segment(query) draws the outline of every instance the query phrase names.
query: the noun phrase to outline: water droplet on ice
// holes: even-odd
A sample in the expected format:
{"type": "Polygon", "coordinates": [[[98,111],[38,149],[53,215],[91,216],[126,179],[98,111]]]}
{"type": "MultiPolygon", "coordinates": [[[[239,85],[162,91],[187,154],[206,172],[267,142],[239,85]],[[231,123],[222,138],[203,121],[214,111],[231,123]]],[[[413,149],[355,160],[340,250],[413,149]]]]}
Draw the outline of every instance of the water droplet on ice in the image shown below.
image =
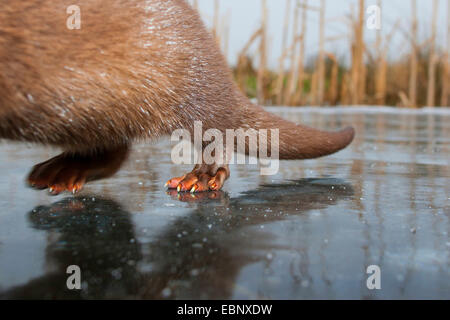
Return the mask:
{"type": "Polygon", "coordinates": [[[195,277],[199,275],[200,273],[201,272],[197,269],[192,269],[194,270],[191,270],[190,274],[195,277]]]}
{"type": "Polygon", "coordinates": [[[163,289],[161,293],[161,295],[165,298],[166,298],[170,297],[172,293],[170,288],[167,287],[163,289]]]}

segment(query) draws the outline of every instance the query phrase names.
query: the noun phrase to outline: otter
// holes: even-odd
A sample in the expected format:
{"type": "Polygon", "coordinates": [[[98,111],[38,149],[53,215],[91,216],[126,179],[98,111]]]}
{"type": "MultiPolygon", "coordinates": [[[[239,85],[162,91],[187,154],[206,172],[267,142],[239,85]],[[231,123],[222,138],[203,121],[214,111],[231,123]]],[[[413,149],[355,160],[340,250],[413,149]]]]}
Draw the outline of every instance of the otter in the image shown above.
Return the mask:
{"type": "MultiPolygon", "coordinates": [[[[290,122],[268,112],[251,102],[238,88],[214,38],[207,30],[197,12],[184,0],[80,0],[76,2],[81,11],[80,28],[67,28],[67,9],[74,1],[30,0],[14,1],[0,0],[0,138],[49,145],[61,148],[64,153],[33,167],[27,179],[29,185],[38,189],[48,189],[53,194],[80,191],[87,182],[111,176],[119,170],[134,142],[158,138],[179,129],[193,130],[194,121],[201,121],[205,130],[214,128],[224,132],[228,129],[279,129],[279,159],[311,159],[332,154],[348,146],[354,138],[354,129],[349,127],[338,132],[326,132],[290,122]]],[[[201,164],[196,165],[190,173],[167,181],[167,188],[196,192],[221,189],[230,172],[227,163],[201,164]]]]}

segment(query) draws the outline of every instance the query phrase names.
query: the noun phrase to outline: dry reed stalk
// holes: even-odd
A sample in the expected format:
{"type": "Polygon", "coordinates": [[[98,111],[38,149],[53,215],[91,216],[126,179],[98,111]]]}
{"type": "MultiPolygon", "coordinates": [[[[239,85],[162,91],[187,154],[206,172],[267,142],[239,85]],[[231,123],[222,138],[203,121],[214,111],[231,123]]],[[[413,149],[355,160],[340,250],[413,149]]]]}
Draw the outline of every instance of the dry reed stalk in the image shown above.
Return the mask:
{"type": "MultiPolygon", "coordinates": [[[[386,70],[387,64],[385,58],[382,54],[381,44],[382,46],[381,28],[377,30],[376,39],[376,53],[377,55],[375,75],[375,103],[378,105],[385,105],[386,89],[386,70]]],[[[382,4],[381,0],[377,0],[377,4],[382,11],[382,4]]]]}
{"type": "Polygon", "coordinates": [[[229,41],[230,19],[231,13],[228,9],[223,19],[221,24],[222,36],[222,40],[223,52],[224,56],[228,59],[229,41]]]}
{"type": "Polygon", "coordinates": [[[400,99],[400,106],[403,107],[407,107],[411,105],[411,103],[408,98],[406,94],[402,91],[401,90],[398,94],[398,95],[400,99]]]}
{"type": "Polygon", "coordinates": [[[347,74],[346,72],[343,76],[341,87],[340,100],[341,105],[348,105],[350,104],[349,93],[349,84],[350,80],[348,72],[347,74]]]}
{"type": "MultiPolygon", "coordinates": [[[[390,45],[391,40],[395,32],[399,25],[400,21],[399,19],[393,27],[390,33],[386,37],[383,48],[381,45],[381,36],[380,31],[378,31],[376,44],[377,48],[377,62],[375,76],[375,98],[376,104],[381,105],[386,105],[387,85],[387,55],[390,45]]],[[[381,0],[378,4],[381,5],[381,0]]]]}
{"type": "Polygon", "coordinates": [[[259,52],[260,61],[258,70],[257,79],[257,99],[259,104],[264,104],[265,100],[265,85],[266,59],[267,59],[266,52],[266,48],[267,26],[267,11],[266,0],[262,0],[262,20],[260,41],[259,52]]]}
{"type": "Polygon", "coordinates": [[[358,93],[359,99],[358,97],[359,103],[359,104],[364,103],[365,103],[366,99],[366,85],[367,71],[367,67],[365,63],[362,63],[361,65],[359,81],[358,86],[358,93]]]}
{"type": "Polygon", "coordinates": [[[319,105],[323,103],[325,87],[325,54],[324,50],[325,32],[325,8],[326,4],[325,0],[321,0],[321,3],[319,15],[320,16],[319,21],[319,53],[317,65],[318,79],[317,78],[318,83],[317,88],[317,96],[316,100],[319,105]]]}
{"type": "Polygon", "coordinates": [[[298,74],[297,78],[298,88],[294,97],[294,105],[302,105],[303,101],[303,85],[305,76],[304,75],[304,64],[305,48],[305,44],[307,29],[307,12],[308,1],[304,0],[302,4],[302,15],[301,20],[302,18],[300,37],[299,42],[300,40],[300,46],[298,60],[298,74]]]}
{"type": "Polygon", "coordinates": [[[330,104],[335,105],[337,103],[338,93],[338,71],[339,67],[338,62],[336,58],[333,54],[329,53],[327,55],[328,57],[332,62],[331,74],[330,79],[330,83],[328,100],[330,104]]]}
{"type": "Polygon", "coordinates": [[[237,81],[239,85],[239,86],[243,92],[246,92],[246,76],[247,76],[245,68],[248,64],[247,53],[249,49],[256,40],[261,36],[262,30],[261,28],[260,28],[252,34],[252,35],[238,55],[237,74],[237,81]]]}
{"type": "Polygon", "coordinates": [[[294,17],[293,27],[292,40],[292,50],[290,54],[290,64],[287,82],[287,87],[284,94],[284,101],[290,104],[291,97],[295,92],[295,84],[296,86],[295,77],[296,72],[297,54],[298,35],[297,33],[298,25],[299,7],[299,3],[297,0],[295,4],[294,17]]]}
{"type": "Polygon", "coordinates": [[[351,103],[355,105],[361,101],[361,87],[363,86],[364,80],[362,77],[363,68],[364,42],[363,35],[364,37],[364,28],[365,0],[359,0],[359,15],[358,22],[354,24],[354,41],[352,51],[353,59],[352,57],[351,80],[350,92],[351,96],[351,103]]]}
{"type": "Polygon", "coordinates": [[[408,99],[410,103],[409,107],[414,108],[418,107],[417,106],[417,91],[418,69],[418,46],[417,34],[418,30],[417,13],[417,0],[411,0],[412,12],[411,40],[411,45],[410,68],[409,91],[409,97],[408,99]]]}
{"type": "Polygon", "coordinates": [[[438,0],[433,0],[432,27],[432,33],[430,41],[429,63],[428,74],[427,100],[427,106],[435,106],[435,87],[436,67],[437,59],[435,49],[437,22],[438,0]]]}
{"type": "Polygon", "coordinates": [[[385,58],[386,57],[380,57],[378,60],[377,64],[377,68],[375,76],[375,101],[377,105],[385,105],[386,103],[386,92],[387,87],[386,83],[387,79],[387,62],[385,58]]]}
{"type": "Polygon", "coordinates": [[[291,0],[287,0],[286,5],[285,20],[283,36],[282,40],[282,55],[279,61],[279,67],[276,86],[275,90],[276,100],[277,105],[283,105],[283,92],[285,72],[285,56],[283,53],[286,50],[288,34],[289,30],[291,10],[290,11],[291,4],[291,0]]]}
{"type": "Polygon", "coordinates": [[[449,62],[450,56],[449,57],[450,51],[450,0],[448,0],[447,3],[447,11],[448,9],[447,16],[447,48],[444,55],[443,59],[443,64],[442,85],[441,106],[448,106],[449,104],[449,98],[450,90],[449,86],[450,70],[449,62]]]}
{"type": "MultiPolygon", "coordinates": [[[[298,36],[291,45],[290,47],[286,48],[279,59],[280,60],[286,60],[287,57],[293,54],[293,51],[301,40],[301,38],[302,37],[298,36]]],[[[289,105],[290,105],[291,98],[292,97],[287,95],[287,91],[289,87],[286,87],[286,91],[285,89],[282,93],[283,98],[282,100],[284,104],[289,105]],[[285,98],[289,100],[284,100],[285,98]]]]}
{"type": "Polygon", "coordinates": [[[318,78],[317,70],[315,70],[312,75],[311,82],[310,100],[309,100],[311,105],[314,106],[317,104],[317,96],[315,93],[317,92],[318,78]]]}
{"type": "MultiPolygon", "coordinates": [[[[301,40],[301,38],[299,35],[295,40],[294,38],[294,43],[292,43],[290,47],[285,49],[280,58],[279,61],[283,60],[283,61],[287,59],[285,58],[293,54],[294,49],[296,48],[298,44],[301,40]]],[[[287,96],[286,92],[282,92],[283,99],[285,94],[287,99],[291,98],[287,96]]],[[[289,101],[282,99],[282,101],[288,105],[289,105],[289,101]]],[[[287,89],[286,90],[287,92],[287,89]]]]}

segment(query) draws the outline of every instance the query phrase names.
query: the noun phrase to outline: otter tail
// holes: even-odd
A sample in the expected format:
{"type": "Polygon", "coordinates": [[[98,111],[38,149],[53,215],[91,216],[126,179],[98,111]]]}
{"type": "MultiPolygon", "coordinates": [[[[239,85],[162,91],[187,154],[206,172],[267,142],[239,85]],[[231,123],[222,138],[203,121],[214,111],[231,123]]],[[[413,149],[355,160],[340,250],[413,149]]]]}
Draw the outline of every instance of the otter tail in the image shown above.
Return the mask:
{"type": "MultiPolygon", "coordinates": [[[[337,132],[331,132],[319,130],[303,125],[293,123],[266,111],[262,108],[254,105],[247,109],[246,120],[246,126],[257,130],[260,129],[279,129],[279,156],[280,160],[311,159],[322,157],[338,152],[348,146],[353,140],[355,135],[355,131],[351,126],[337,132]]],[[[270,138],[267,145],[271,145],[270,138]]]]}

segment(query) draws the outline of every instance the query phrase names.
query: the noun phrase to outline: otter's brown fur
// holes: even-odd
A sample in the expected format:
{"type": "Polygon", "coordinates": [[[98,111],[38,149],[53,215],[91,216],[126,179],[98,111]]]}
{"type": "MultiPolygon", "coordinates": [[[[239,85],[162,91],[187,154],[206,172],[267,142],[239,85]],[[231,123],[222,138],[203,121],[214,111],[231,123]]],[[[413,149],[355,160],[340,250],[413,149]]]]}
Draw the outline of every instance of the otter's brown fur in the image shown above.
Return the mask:
{"type": "Polygon", "coordinates": [[[354,133],[352,128],[336,133],[328,133],[288,122],[252,104],[237,88],[225,61],[216,43],[204,26],[197,12],[183,0],[80,0],[75,3],[81,8],[81,29],[70,30],[66,26],[67,14],[66,9],[74,1],[30,0],[14,1],[0,0],[0,138],[41,143],[58,146],[65,150],[79,153],[113,149],[139,140],[167,135],[180,128],[192,129],[195,120],[202,121],[204,130],[215,128],[220,130],[244,128],[265,129],[280,129],[280,159],[298,159],[313,158],[333,153],[345,147],[352,141],[354,133]]]}

